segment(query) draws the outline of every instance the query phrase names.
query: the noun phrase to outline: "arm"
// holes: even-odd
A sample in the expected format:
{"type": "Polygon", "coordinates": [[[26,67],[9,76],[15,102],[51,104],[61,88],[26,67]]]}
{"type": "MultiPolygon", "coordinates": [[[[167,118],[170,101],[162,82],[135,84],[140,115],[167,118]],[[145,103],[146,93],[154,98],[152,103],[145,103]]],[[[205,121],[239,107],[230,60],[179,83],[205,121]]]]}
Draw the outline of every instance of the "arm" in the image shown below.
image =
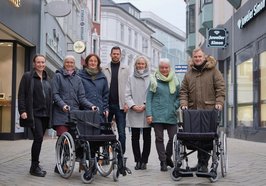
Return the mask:
{"type": "Polygon", "coordinates": [[[150,90],[150,84],[147,91],[146,102],[146,119],[148,124],[151,124],[152,122],[152,111],[151,107],[152,109],[152,104],[153,94],[150,90]]]}
{"type": "Polygon", "coordinates": [[[184,78],[181,85],[180,92],[180,105],[181,109],[187,109],[188,107],[188,86],[187,73],[184,77],[184,78]]]}
{"type": "Polygon", "coordinates": [[[26,79],[26,75],[24,74],[22,77],[21,81],[20,82],[18,94],[18,110],[20,115],[24,117],[21,118],[25,119],[27,118],[26,109],[26,83],[27,83],[26,79]],[[26,113],[26,117],[25,115],[26,113]]]}
{"type": "Polygon", "coordinates": [[[129,78],[126,86],[125,93],[125,103],[129,106],[127,107],[131,108],[135,105],[134,101],[132,97],[131,83],[130,79],[131,81],[131,78],[129,78]]]}
{"type": "Polygon", "coordinates": [[[215,91],[216,103],[216,107],[215,105],[216,109],[217,109],[221,110],[224,104],[225,96],[225,83],[222,75],[218,69],[216,69],[214,76],[214,85],[215,91]]]}
{"type": "Polygon", "coordinates": [[[108,112],[109,110],[109,91],[107,79],[105,79],[103,91],[103,112],[108,112]]]}
{"type": "Polygon", "coordinates": [[[57,72],[54,76],[54,78],[52,80],[52,84],[53,98],[54,102],[58,107],[63,109],[64,111],[64,109],[67,105],[61,97],[60,88],[60,83],[61,85],[60,80],[61,82],[60,78],[60,74],[58,73],[57,72]]]}
{"type": "Polygon", "coordinates": [[[79,84],[77,94],[79,95],[77,95],[80,105],[86,109],[90,109],[94,110],[95,108],[95,107],[91,102],[86,99],[84,87],[82,82],[80,78],[78,82],[79,84]]]}

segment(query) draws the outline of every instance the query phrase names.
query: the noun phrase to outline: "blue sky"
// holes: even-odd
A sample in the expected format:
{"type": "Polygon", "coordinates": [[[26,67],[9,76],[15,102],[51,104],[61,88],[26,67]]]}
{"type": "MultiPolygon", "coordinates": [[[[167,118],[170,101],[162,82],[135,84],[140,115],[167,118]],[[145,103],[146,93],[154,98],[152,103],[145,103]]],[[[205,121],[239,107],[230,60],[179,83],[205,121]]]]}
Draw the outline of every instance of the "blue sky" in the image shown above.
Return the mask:
{"type": "Polygon", "coordinates": [[[141,11],[150,11],[154,13],[163,19],[180,29],[185,32],[186,28],[186,5],[184,1],[185,0],[113,0],[114,2],[119,3],[125,2],[129,2],[139,9],[141,11]]]}

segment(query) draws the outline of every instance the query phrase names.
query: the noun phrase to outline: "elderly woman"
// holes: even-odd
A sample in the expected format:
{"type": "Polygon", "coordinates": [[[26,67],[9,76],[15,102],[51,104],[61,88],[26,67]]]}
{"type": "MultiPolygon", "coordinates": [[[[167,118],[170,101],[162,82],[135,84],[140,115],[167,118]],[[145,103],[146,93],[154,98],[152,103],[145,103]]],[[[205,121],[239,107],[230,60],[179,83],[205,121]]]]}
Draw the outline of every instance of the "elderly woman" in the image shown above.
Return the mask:
{"type": "Polygon", "coordinates": [[[86,109],[90,109],[94,110],[96,107],[90,102],[86,99],[85,94],[84,88],[82,84],[81,79],[77,76],[75,68],[75,58],[71,55],[67,55],[64,60],[64,65],[62,69],[57,70],[54,76],[52,84],[53,86],[53,98],[54,102],[52,123],[57,132],[58,136],[67,131],[68,131],[68,127],[64,124],[68,121],[68,112],[71,108],[71,110],[79,110],[81,106],[86,109]]]}
{"type": "Polygon", "coordinates": [[[101,61],[98,55],[94,54],[91,54],[86,57],[85,62],[85,68],[77,74],[81,77],[83,86],[84,86],[85,92],[85,96],[87,99],[89,101],[99,108],[100,113],[102,113],[102,117],[103,116],[107,118],[108,117],[109,109],[109,105],[108,101],[109,95],[109,91],[108,84],[107,80],[105,76],[102,72],[100,67],[101,61]]]}
{"type": "Polygon", "coordinates": [[[141,56],[136,59],[133,74],[129,77],[128,82],[126,88],[125,97],[125,101],[129,108],[129,110],[127,113],[127,122],[131,128],[132,134],[131,138],[132,146],[134,157],[136,163],[135,170],[142,170],[146,169],[146,166],[150,152],[151,144],[151,127],[147,124],[146,119],[145,107],[146,101],[146,95],[149,84],[149,76],[148,61],[145,57],[141,56]],[[140,136],[141,130],[143,137],[143,149],[141,154],[140,145],[140,136]]]}
{"type": "Polygon", "coordinates": [[[175,75],[170,65],[170,60],[166,59],[160,59],[159,67],[151,78],[146,101],[146,107],[147,123],[152,125],[154,128],[156,140],[155,140],[157,152],[159,157],[161,167],[161,171],[167,171],[167,166],[174,167],[173,163],[171,159],[172,154],[172,150],[173,138],[177,131],[177,110],[179,106],[179,84],[175,77],[175,75]],[[166,129],[168,134],[169,139],[165,150],[164,141],[164,129],[166,129]]]}

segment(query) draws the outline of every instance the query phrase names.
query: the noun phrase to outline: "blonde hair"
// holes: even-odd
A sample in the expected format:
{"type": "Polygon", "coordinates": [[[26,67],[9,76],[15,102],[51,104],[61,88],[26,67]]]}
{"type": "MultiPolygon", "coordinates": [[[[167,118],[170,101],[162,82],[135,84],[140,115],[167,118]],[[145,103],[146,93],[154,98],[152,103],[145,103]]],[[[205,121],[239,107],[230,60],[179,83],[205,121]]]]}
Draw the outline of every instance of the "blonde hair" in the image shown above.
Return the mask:
{"type": "Polygon", "coordinates": [[[144,56],[140,56],[136,58],[134,66],[136,67],[136,64],[142,59],[143,59],[146,65],[145,69],[146,67],[147,69],[149,64],[147,63],[149,63],[148,59],[144,56]]]}

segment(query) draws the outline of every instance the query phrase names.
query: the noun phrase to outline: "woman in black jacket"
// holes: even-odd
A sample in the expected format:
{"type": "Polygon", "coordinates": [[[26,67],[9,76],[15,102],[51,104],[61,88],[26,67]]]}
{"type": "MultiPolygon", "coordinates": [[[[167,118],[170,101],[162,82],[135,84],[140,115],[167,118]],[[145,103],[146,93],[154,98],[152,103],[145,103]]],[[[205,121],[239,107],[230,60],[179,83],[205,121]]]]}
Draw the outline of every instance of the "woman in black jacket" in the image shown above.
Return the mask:
{"type": "Polygon", "coordinates": [[[52,101],[52,92],[50,83],[48,75],[45,70],[46,64],[46,60],[45,56],[38,54],[33,59],[33,70],[25,73],[22,77],[19,87],[18,98],[18,108],[20,116],[20,125],[23,127],[30,127],[32,131],[33,135],[33,142],[31,150],[31,161],[30,174],[36,176],[41,177],[45,177],[46,173],[39,165],[39,157],[43,140],[43,137],[47,128],[50,128],[50,121],[52,101]]]}

